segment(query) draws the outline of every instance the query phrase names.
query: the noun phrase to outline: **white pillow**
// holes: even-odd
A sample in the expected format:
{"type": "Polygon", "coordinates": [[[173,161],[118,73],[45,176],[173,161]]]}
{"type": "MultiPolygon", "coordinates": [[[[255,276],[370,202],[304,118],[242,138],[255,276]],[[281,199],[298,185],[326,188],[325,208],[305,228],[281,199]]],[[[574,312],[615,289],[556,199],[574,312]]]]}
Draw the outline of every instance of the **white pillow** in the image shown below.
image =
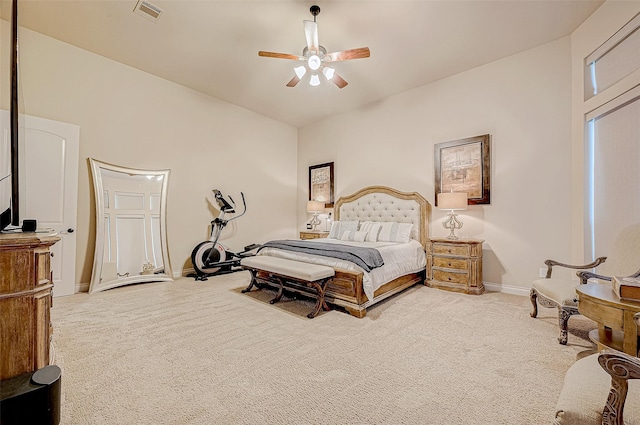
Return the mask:
{"type": "Polygon", "coordinates": [[[358,228],[359,220],[354,220],[356,221],[342,221],[340,222],[340,226],[338,234],[338,239],[342,239],[342,236],[345,231],[357,232],[358,228]]]}
{"type": "Polygon", "coordinates": [[[366,237],[368,233],[367,231],[356,231],[353,235],[353,241],[356,242],[364,242],[366,237]]]}
{"type": "Polygon", "coordinates": [[[390,242],[408,243],[410,240],[410,236],[413,224],[411,223],[383,222],[377,241],[390,242]]]}
{"type": "Polygon", "coordinates": [[[350,230],[348,230],[343,232],[341,237],[340,240],[345,241],[353,241],[353,234],[356,233],[350,230]]]}
{"type": "Polygon", "coordinates": [[[379,234],[382,226],[381,223],[372,223],[372,224],[367,233],[366,239],[364,239],[368,242],[376,242],[378,239],[379,234]]]}
{"type": "Polygon", "coordinates": [[[333,239],[338,239],[339,234],[340,230],[340,221],[333,221],[331,227],[329,234],[326,238],[333,239]]]}
{"type": "Polygon", "coordinates": [[[373,221],[362,221],[359,226],[359,230],[364,231],[368,231],[374,223],[373,221]]]}
{"type": "Polygon", "coordinates": [[[381,223],[377,222],[369,221],[365,221],[360,224],[360,231],[366,231],[367,233],[365,240],[369,242],[376,242],[381,228],[381,223]]]}
{"type": "Polygon", "coordinates": [[[356,231],[346,230],[342,235],[341,240],[344,241],[364,242],[367,232],[365,231],[356,231]]]}

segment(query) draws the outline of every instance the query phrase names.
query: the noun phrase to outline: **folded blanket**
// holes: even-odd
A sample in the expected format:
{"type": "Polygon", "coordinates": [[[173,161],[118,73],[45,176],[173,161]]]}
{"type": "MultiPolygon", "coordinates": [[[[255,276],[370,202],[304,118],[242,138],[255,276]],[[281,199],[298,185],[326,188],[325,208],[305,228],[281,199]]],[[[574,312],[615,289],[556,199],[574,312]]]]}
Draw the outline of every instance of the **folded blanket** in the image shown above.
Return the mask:
{"type": "Polygon", "coordinates": [[[311,241],[307,240],[276,240],[264,243],[258,250],[269,247],[291,251],[335,258],[352,262],[368,272],[375,268],[383,266],[384,262],[379,251],[375,248],[354,246],[311,241]]]}

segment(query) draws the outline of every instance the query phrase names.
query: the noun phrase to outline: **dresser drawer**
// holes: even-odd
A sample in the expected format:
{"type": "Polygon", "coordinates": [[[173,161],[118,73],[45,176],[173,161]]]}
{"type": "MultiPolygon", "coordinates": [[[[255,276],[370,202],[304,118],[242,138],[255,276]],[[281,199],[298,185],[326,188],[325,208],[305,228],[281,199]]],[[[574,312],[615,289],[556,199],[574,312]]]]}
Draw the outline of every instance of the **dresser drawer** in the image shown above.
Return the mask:
{"type": "Polygon", "coordinates": [[[437,243],[433,243],[433,251],[434,255],[444,255],[461,256],[466,257],[470,256],[470,249],[469,245],[445,244],[437,243]]]}
{"type": "Polygon", "coordinates": [[[440,257],[433,257],[433,265],[434,267],[455,269],[460,270],[467,270],[469,269],[468,265],[468,261],[465,259],[454,258],[440,257]]]}
{"type": "Polygon", "coordinates": [[[462,284],[467,285],[469,281],[469,273],[459,273],[440,270],[433,268],[433,279],[437,281],[445,282],[462,284]]]}

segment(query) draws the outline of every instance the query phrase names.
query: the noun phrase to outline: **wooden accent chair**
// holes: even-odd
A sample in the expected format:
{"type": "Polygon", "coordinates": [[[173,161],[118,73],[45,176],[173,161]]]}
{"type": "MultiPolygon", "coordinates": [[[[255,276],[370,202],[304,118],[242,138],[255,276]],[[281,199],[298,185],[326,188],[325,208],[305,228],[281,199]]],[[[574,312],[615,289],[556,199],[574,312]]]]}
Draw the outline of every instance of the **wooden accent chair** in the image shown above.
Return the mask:
{"type": "MultiPolygon", "coordinates": [[[[567,278],[552,278],[552,267],[557,266],[580,270],[592,269],[605,262],[608,257],[599,257],[594,262],[584,265],[571,265],[558,262],[550,259],[546,260],[547,270],[545,278],[534,281],[530,293],[530,297],[533,308],[531,317],[536,318],[538,311],[537,307],[538,303],[544,307],[553,308],[557,308],[560,330],[560,336],[558,340],[560,344],[566,345],[568,340],[568,321],[571,316],[579,313],[577,295],[575,289],[578,283],[575,279],[567,278]]],[[[588,277],[581,277],[581,272],[576,272],[580,279],[580,284],[586,283],[588,277]]]]}
{"type": "MultiPolygon", "coordinates": [[[[575,362],[566,373],[563,386],[557,404],[554,425],[640,425],[640,380],[640,359],[618,351],[610,350],[605,350],[600,353],[589,355],[575,362]]],[[[633,317],[637,326],[640,322],[640,312],[633,317]]]]}
{"type": "Polygon", "coordinates": [[[640,271],[638,267],[640,252],[640,222],[625,228],[616,236],[609,257],[598,257],[594,262],[580,266],[567,265],[554,260],[546,260],[547,270],[546,277],[533,282],[530,294],[533,309],[531,316],[535,318],[537,314],[537,303],[545,307],[553,307],[558,309],[558,314],[560,329],[559,343],[563,345],[567,343],[568,318],[578,313],[578,302],[575,287],[579,284],[586,284],[587,280],[594,279],[601,283],[609,283],[613,276],[631,276],[636,277],[640,276],[640,271]],[[576,273],[579,280],[568,278],[551,278],[553,265],[580,270],[576,273]],[[597,273],[588,270],[596,267],[602,264],[597,273]]]}

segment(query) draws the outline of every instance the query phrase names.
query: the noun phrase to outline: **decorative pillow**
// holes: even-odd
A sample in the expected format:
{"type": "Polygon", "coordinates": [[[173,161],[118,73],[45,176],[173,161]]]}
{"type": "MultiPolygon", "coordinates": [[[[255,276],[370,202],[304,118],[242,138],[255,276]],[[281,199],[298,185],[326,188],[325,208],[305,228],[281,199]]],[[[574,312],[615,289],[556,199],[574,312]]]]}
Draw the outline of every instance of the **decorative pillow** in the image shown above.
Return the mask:
{"type": "Polygon", "coordinates": [[[411,223],[383,222],[377,241],[390,242],[408,243],[410,240],[410,236],[413,224],[411,223]]]}
{"type": "Polygon", "coordinates": [[[345,231],[357,232],[358,228],[359,220],[354,220],[356,221],[342,221],[340,222],[340,226],[338,234],[339,234],[338,239],[342,239],[342,236],[345,231]]]}
{"type": "Polygon", "coordinates": [[[353,235],[353,241],[356,242],[364,242],[366,237],[368,233],[367,231],[356,231],[353,235]]]}
{"type": "Polygon", "coordinates": [[[347,230],[343,232],[341,237],[340,240],[345,241],[353,241],[353,236],[356,232],[349,230],[347,230]]]}
{"type": "Polygon", "coordinates": [[[382,226],[381,223],[372,223],[372,224],[367,233],[367,235],[365,240],[368,242],[374,242],[378,241],[378,237],[382,226]]]}
{"type": "Polygon", "coordinates": [[[333,221],[331,227],[329,234],[326,238],[333,239],[337,239],[339,238],[340,226],[341,222],[339,221],[333,221]]]}
{"type": "Polygon", "coordinates": [[[373,221],[362,221],[361,223],[360,221],[359,230],[362,231],[368,231],[374,223],[373,221]]]}
{"type": "Polygon", "coordinates": [[[360,223],[360,230],[368,232],[365,240],[369,242],[376,242],[381,228],[381,223],[377,222],[369,221],[365,221],[360,223]]]}
{"type": "Polygon", "coordinates": [[[354,231],[348,230],[343,233],[341,239],[339,240],[345,241],[364,242],[365,238],[366,238],[367,232],[365,231],[354,231]]]}

